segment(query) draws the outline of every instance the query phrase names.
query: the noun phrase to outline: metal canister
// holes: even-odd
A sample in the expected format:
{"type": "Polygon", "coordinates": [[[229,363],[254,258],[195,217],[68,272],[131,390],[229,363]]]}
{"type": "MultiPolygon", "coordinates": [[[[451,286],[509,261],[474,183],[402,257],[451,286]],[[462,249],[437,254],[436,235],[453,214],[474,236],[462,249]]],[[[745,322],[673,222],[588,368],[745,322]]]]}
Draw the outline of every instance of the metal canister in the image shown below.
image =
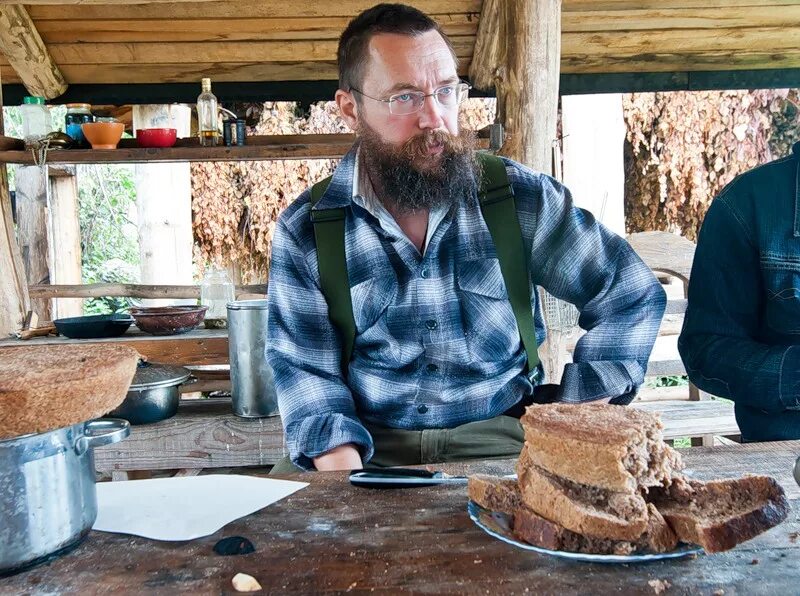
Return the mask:
{"type": "Polygon", "coordinates": [[[235,123],[236,127],[236,145],[243,146],[245,145],[246,132],[245,121],[244,119],[236,119],[235,123]]]}
{"type": "Polygon", "coordinates": [[[234,414],[244,417],[264,417],[278,415],[278,410],[272,370],[267,362],[265,353],[267,326],[267,299],[233,301],[227,304],[228,318],[230,371],[232,386],[232,404],[234,414]]]}
{"type": "Polygon", "coordinates": [[[223,122],[223,141],[225,146],[232,146],[232,129],[234,126],[235,121],[232,119],[224,119],[223,122]]]}

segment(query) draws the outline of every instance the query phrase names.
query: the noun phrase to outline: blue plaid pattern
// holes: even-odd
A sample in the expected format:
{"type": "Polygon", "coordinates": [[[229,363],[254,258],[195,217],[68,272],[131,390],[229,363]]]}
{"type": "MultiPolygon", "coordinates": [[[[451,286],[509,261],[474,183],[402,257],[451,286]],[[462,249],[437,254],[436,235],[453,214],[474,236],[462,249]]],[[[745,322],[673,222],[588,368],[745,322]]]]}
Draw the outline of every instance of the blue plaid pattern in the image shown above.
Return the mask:
{"type": "MultiPolygon", "coordinates": [[[[269,283],[268,360],[273,370],[280,411],[292,462],[306,470],[314,467],[311,459],[347,442],[358,446],[365,462],[373,455],[373,441],[360,420],[403,429],[448,428],[497,416],[532,392],[532,385],[523,373],[525,357],[490,234],[474,196],[453,208],[436,229],[422,257],[408,239],[383,230],[375,217],[352,200],[356,148],[341,161],[326,192],[314,209],[346,207],[346,255],[357,334],[347,382],[342,376],[340,363],[341,339],[329,320],[326,300],[321,292],[308,190],[281,214],[274,235],[269,283]]],[[[666,301],[661,285],[624,240],[606,229],[587,212],[574,208],[568,190],[551,178],[506,159],[508,175],[514,189],[524,240],[530,253],[532,283],[579,307],[579,325],[588,332],[577,342],[573,363],[566,365],[559,397],[561,401],[582,402],[632,393],[641,384],[666,301]]],[[[539,344],[545,339],[545,330],[535,291],[531,292],[539,344]]]]}

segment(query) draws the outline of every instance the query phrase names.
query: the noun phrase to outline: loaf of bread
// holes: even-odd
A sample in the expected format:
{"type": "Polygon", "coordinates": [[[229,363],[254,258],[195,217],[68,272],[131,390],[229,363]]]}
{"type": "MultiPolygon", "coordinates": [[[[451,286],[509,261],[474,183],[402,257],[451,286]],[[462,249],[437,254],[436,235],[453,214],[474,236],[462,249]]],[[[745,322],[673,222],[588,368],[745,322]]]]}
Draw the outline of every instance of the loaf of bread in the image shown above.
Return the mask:
{"type": "Polygon", "coordinates": [[[45,432],[72,425],[101,416],[114,409],[123,401],[135,373],[139,355],[133,348],[116,345],[92,344],[67,344],[63,345],[26,345],[0,348],[0,440],[28,434],[45,432]]]}
{"type": "Polygon", "coordinates": [[[532,464],[550,473],[575,483],[601,488],[616,492],[635,491],[656,486],[667,486],[673,474],[683,468],[679,455],[663,442],[662,425],[657,416],[637,409],[605,404],[550,404],[529,407],[521,420],[532,464]]]}
{"type": "Polygon", "coordinates": [[[660,420],[650,414],[621,406],[548,404],[529,407],[522,419],[526,440],[517,464],[517,482],[485,475],[469,479],[469,497],[485,508],[512,516],[513,532],[519,539],[547,549],[600,554],[660,553],[675,549],[679,541],[699,545],[711,554],[729,549],[781,523],[788,516],[789,506],[782,488],[772,477],[758,476],[704,482],[684,479],[680,456],[663,442],[660,420]]]}

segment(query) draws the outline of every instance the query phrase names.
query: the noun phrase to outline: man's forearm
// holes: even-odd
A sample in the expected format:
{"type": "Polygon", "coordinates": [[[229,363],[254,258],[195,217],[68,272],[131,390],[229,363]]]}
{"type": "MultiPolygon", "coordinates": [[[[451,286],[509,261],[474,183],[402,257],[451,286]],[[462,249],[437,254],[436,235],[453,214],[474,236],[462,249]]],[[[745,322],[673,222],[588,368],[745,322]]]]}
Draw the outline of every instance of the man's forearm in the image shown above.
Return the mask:
{"type": "Polygon", "coordinates": [[[337,447],[317,457],[313,458],[315,468],[319,471],[349,470],[362,469],[363,467],[360,454],[357,448],[352,444],[346,444],[337,447]]]}

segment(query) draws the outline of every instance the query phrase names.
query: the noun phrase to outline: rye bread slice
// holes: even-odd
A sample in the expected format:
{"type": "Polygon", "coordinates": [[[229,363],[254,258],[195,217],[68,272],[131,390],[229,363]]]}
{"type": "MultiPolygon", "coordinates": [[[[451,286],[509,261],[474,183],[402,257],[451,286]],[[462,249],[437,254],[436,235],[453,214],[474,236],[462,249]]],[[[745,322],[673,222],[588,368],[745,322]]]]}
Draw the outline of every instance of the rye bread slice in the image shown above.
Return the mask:
{"type": "Polygon", "coordinates": [[[513,533],[519,539],[532,545],[553,550],[597,554],[627,555],[636,552],[666,552],[674,549],[677,544],[677,538],[653,504],[648,504],[649,519],[645,531],[636,542],[612,540],[586,536],[571,531],[542,517],[522,504],[518,486],[515,480],[493,476],[478,474],[470,477],[468,481],[468,493],[471,500],[486,509],[511,515],[513,519],[513,533]]]}
{"type": "Polygon", "coordinates": [[[636,541],[641,537],[647,526],[649,515],[646,502],[638,492],[615,492],[578,484],[556,476],[534,465],[531,460],[531,447],[527,444],[521,453],[517,468],[519,486],[523,503],[540,516],[580,535],[613,540],[636,541]]]}
{"type": "Polygon", "coordinates": [[[618,492],[635,491],[660,486],[668,486],[674,474],[683,468],[679,454],[663,442],[663,427],[657,416],[634,408],[604,404],[563,404],[531,405],[521,420],[532,463],[545,471],[575,483],[618,492]]]}
{"type": "Polygon", "coordinates": [[[514,511],[522,506],[517,480],[481,474],[476,474],[468,478],[468,498],[487,510],[513,515],[514,511]]]}
{"type": "Polygon", "coordinates": [[[101,344],[22,346],[0,348],[0,440],[28,434],[45,432],[80,423],[101,416],[114,409],[123,401],[135,373],[139,355],[135,349],[125,346],[101,344]]]}
{"type": "Polygon", "coordinates": [[[785,521],[791,508],[782,488],[773,477],[761,476],[747,476],[742,478],[704,482],[693,480],[682,480],[674,482],[668,489],[654,490],[650,498],[675,532],[680,540],[700,545],[708,553],[726,551],[785,521]]]}

